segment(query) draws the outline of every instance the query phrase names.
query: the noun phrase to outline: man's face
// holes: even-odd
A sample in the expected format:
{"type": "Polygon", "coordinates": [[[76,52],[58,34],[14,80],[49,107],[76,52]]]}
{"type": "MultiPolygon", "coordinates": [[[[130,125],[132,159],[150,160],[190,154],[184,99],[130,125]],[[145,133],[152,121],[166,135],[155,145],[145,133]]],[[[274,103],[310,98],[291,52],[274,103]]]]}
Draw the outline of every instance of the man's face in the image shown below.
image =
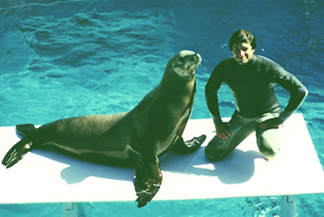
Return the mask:
{"type": "Polygon", "coordinates": [[[248,63],[251,59],[253,56],[255,49],[252,49],[252,47],[249,43],[245,42],[243,43],[237,43],[233,45],[232,50],[233,55],[235,60],[236,60],[238,64],[242,65],[248,63]]]}

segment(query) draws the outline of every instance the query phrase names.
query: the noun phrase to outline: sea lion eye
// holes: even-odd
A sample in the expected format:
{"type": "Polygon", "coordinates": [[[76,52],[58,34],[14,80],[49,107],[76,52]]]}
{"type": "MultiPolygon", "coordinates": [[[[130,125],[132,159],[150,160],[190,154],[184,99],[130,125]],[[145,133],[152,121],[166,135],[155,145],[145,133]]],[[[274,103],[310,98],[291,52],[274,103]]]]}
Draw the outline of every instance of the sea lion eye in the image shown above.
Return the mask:
{"type": "Polygon", "coordinates": [[[185,61],[185,57],[179,57],[179,62],[183,63],[185,61]]]}

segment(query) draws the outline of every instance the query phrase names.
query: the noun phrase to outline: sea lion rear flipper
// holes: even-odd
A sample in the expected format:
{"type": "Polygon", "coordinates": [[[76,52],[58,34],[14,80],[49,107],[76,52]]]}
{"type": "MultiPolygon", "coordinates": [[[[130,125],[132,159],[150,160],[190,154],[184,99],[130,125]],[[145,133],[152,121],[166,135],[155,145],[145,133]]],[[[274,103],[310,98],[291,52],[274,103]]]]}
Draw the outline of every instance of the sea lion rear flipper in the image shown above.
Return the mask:
{"type": "Polygon", "coordinates": [[[161,185],[162,181],[162,175],[158,160],[155,161],[155,162],[144,164],[142,168],[137,168],[137,169],[134,176],[135,180],[134,184],[135,186],[136,194],[138,197],[136,201],[138,202],[138,207],[142,207],[149,203],[156,194],[158,191],[161,185]]]}
{"type": "Polygon", "coordinates": [[[31,133],[36,130],[35,126],[32,124],[18,124],[20,125],[16,125],[16,130],[21,136],[25,136],[31,133]]]}
{"type": "Polygon", "coordinates": [[[21,160],[26,153],[31,150],[32,143],[30,140],[22,139],[22,140],[15,144],[8,152],[5,156],[2,162],[3,165],[7,168],[9,168],[14,165],[20,160],[21,160]]]}
{"type": "Polygon", "coordinates": [[[206,135],[202,134],[204,135],[198,136],[200,137],[195,137],[190,140],[188,140],[184,142],[182,137],[178,139],[174,146],[174,150],[179,153],[192,153],[199,149],[200,147],[206,139],[206,135]]]}

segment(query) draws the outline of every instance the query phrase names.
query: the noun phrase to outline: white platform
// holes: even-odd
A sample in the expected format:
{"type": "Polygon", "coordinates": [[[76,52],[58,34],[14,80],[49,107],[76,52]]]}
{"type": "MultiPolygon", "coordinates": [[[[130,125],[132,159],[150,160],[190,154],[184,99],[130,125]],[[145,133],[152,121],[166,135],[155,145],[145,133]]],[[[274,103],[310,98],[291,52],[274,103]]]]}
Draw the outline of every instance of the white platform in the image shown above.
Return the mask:
{"type": "MultiPolygon", "coordinates": [[[[221,162],[213,163],[207,161],[204,152],[204,147],[200,148],[197,152],[189,155],[182,155],[170,153],[160,159],[163,176],[162,186],[153,200],[172,200],[261,196],[290,195],[324,193],[324,174],[305,123],[302,114],[295,114],[284,123],[285,140],[281,147],[281,151],[276,160],[268,162],[262,157],[257,148],[254,134],[250,136],[228,157],[221,162]]],[[[120,168],[94,164],[73,159],[56,153],[36,150],[26,155],[17,165],[9,169],[0,165],[0,189],[1,195],[0,204],[23,203],[107,201],[134,201],[136,197],[133,185],[133,176],[135,169],[120,168]]],[[[208,136],[203,146],[214,136],[215,130],[211,119],[201,119],[197,120],[190,120],[184,134],[186,140],[203,133],[208,136]]],[[[0,159],[2,160],[7,151],[19,140],[13,127],[0,127],[0,159]]]]}

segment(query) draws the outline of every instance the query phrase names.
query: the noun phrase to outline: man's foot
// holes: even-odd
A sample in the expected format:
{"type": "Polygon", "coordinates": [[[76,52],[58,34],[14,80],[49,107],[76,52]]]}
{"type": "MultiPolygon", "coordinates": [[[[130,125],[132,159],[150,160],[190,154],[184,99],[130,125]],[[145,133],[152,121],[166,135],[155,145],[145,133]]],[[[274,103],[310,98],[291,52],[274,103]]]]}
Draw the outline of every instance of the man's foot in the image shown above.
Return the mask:
{"type": "Polygon", "coordinates": [[[264,159],[268,162],[272,162],[271,161],[275,160],[275,157],[269,157],[267,158],[264,159]]]}

